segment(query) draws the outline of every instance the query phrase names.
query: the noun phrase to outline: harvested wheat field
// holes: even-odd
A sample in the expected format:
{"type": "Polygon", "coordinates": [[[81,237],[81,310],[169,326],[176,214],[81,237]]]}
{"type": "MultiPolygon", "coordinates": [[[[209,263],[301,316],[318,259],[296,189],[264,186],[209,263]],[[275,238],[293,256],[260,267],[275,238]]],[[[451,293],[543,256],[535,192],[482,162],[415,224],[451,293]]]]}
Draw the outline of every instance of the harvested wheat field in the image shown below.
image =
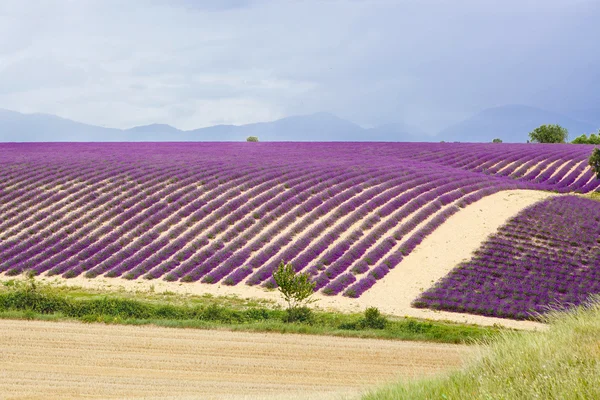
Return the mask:
{"type": "Polygon", "coordinates": [[[0,391],[2,399],[50,399],[91,398],[114,399],[120,398],[259,399],[267,398],[304,399],[343,398],[350,397],[369,387],[401,378],[422,377],[460,366],[464,357],[473,351],[473,347],[440,344],[359,339],[341,339],[333,337],[248,333],[70,323],[0,320],[0,391]]]}

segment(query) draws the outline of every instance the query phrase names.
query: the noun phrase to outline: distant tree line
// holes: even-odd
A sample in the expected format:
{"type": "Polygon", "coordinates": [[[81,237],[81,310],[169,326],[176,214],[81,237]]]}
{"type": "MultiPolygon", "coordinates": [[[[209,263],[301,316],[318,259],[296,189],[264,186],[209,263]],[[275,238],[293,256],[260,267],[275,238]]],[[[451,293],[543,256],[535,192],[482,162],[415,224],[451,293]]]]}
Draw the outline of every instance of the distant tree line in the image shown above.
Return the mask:
{"type": "MultiPolygon", "coordinates": [[[[534,143],[568,143],[568,130],[565,128],[557,124],[544,124],[529,133],[529,142],[534,143]]],[[[583,134],[577,137],[570,142],[572,144],[585,144],[600,145],[600,129],[597,133],[593,133],[589,135],[583,134]]],[[[495,142],[500,139],[494,139],[495,142]]]]}
{"type": "Polygon", "coordinates": [[[583,134],[574,139],[571,143],[574,144],[587,144],[600,145],[600,129],[597,134],[593,133],[589,135],[589,137],[585,134],[583,134]]]}

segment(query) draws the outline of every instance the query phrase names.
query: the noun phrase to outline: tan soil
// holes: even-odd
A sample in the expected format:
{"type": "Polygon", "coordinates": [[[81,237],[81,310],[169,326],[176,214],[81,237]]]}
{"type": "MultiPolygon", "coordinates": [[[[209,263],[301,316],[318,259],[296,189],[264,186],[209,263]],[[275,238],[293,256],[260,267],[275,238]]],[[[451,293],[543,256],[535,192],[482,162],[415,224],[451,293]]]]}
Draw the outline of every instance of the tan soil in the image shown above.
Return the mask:
{"type": "Polygon", "coordinates": [[[335,337],[264,333],[252,333],[56,322],[0,320],[0,399],[73,399],[78,398],[115,399],[337,399],[353,397],[376,385],[400,379],[428,376],[459,367],[477,348],[467,346],[335,337]]]}
{"type": "Polygon", "coordinates": [[[551,196],[548,192],[526,190],[503,191],[486,197],[470,205],[452,216],[429,236],[379,283],[361,296],[360,300],[367,304],[371,304],[391,314],[436,319],[447,319],[459,322],[471,322],[481,324],[497,323],[516,328],[542,328],[541,324],[525,321],[512,321],[472,315],[411,308],[410,303],[422,292],[430,287],[460,263],[470,259],[473,251],[479,248],[484,241],[509,219],[524,208],[551,196]]]}

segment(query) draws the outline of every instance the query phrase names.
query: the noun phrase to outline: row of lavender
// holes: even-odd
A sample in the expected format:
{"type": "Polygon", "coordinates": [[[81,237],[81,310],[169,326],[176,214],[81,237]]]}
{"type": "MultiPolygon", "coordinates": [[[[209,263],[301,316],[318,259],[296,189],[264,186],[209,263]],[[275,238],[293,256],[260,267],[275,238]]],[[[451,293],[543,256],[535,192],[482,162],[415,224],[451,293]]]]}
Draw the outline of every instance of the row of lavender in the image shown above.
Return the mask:
{"type": "Polygon", "coordinates": [[[520,188],[583,190],[598,184],[581,168],[590,149],[583,146],[491,146],[420,144],[309,144],[243,144],[131,144],[5,145],[0,147],[1,178],[0,197],[0,270],[15,274],[27,269],[72,277],[80,274],[156,278],[175,280],[272,285],[271,274],[280,259],[292,260],[297,269],[308,270],[325,293],[357,297],[393,268],[429,233],[462,206],[501,189],[520,188]],[[497,157],[507,157],[507,153],[519,153],[519,157],[502,167],[497,157]],[[528,177],[535,168],[540,170],[535,180],[528,177]],[[462,150],[464,165],[457,165],[462,150]],[[480,161],[476,167],[477,149],[480,161]]]}
{"type": "MultiPolygon", "coordinates": [[[[74,276],[80,268],[76,267],[76,264],[84,265],[92,263],[93,264],[97,264],[100,260],[96,258],[89,262],[84,259],[93,254],[92,247],[97,249],[106,247],[106,241],[112,239],[108,237],[104,240],[89,248],[82,246],[71,246],[70,242],[71,238],[65,237],[66,243],[62,240],[59,246],[55,246],[55,248],[40,254],[36,257],[31,257],[38,250],[34,247],[29,249],[29,252],[24,252],[20,254],[20,259],[24,261],[22,267],[28,267],[40,271],[45,271],[49,269],[51,273],[63,272],[68,269],[67,275],[68,276],[74,276]],[[80,257],[74,257],[73,251],[79,251],[80,257]],[[65,246],[70,246],[70,250],[65,251],[65,246]],[[52,267],[56,262],[60,263],[56,266],[52,267]],[[65,258],[68,258],[68,262],[65,262],[65,258]],[[56,256],[52,258],[54,252],[56,256]],[[75,267],[76,268],[69,269],[71,267],[75,267]]],[[[149,255],[156,252],[157,248],[157,242],[147,247],[148,241],[152,239],[152,233],[150,233],[146,236],[143,236],[138,240],[139,244],[139,248],[135,249],[130,248],[123,252],[124,256],[118,253],[111,259],[116,260],[123,259],[123,257],[134,256],[121,263],[120,265],[124,265],[128,264],[127,267],[130,267],[142,261],[137,270],[147,265],[150,260],[146,259],[149,255]],[[145,250],[141,252],[141,247],[146,246],[145,250]]],[[[98,269],[102,272],[108,270],[109,276],[115,276],[119,275],[119,268],[111,268],[110,264],[106,269],[106,265],[100,264],[100,266],[89,271],[87,275],[96,274],[98,269]]],[[[420,201],[413,201],[411,205],[413,209],[418,205],[427,203],[424,198],[419,198],[420,201]]],[[[178,240],[172,245],[176,245],[179,243],[183,245],[193,238],[188,236],[188,240],[178,240]]],[[[15,249],[16,250],[28,247],[29,243],[25,242],[15,249]]],[[[429,193],[429,199],[438,197],[435,192],[429,193]]],[[[191,260],[194,264],[198,264],[200,260],[197,257],[191,260]]],[[[112,240],[113,242],[120,236],[113,233],[112,240]]],[[[422,177],[421,181],[429,180],[433,177],[429,174],[424,180],[422,177]]],[[[85,242],[85,245],[89,245],[93,241],[88,238],[85,242]]],[[[310,182],[304,182],[309,187],[316,187],[310,182]]],[[[108,247],[104,253],[109,253],[114,250],[108,247]]],[[[164,240],[158,243],[165,246],[168,242],[164,240]]],[[[358,198],[354,198],[354,202],[358,201],[359,204],[363,199],[358,198]]],[[[13,262],[18,262],[19,258],[12,258],[13,262]]],[[[436,185],[429,182],[430,189],[436,185]]],[[[418,215],[423,217],[427,215],[422,212],[418,215]]],[[[452,186],[455,188],[459,186],[455,182],[452,186]]],[[[123,226],[126,228],[131,224],[127,223],[123,226]]],[[[130,277],[135,271],[127,273],[130,277]]],[[[337,218],[341,215],[339,213],[333,217],[337,218]]],[[[137,214],[126,212],[131,216],[137,214]]],[[[119,224],[121,224],[125,221],[118,220],[119,224]]],[[[14,269],[14,271],[19,271],[23,269],[19,268],[18,269],[14,269]]],[[[142,214],[140,219],[144,220],[144,215],[142,214]]],[[[160,251],[155,258],[161,256],[160,251]]],[[[204,280],[207,281],[211,278],[209,276],[204,280]]],[[[301,222],[306,224],[306,218],[301,222]]],[[[146,223],[143,228],[149,228],[146,223]]],[[[202,269],[206,268],[206,264],[204,264],[202,269]]],[[[444,200],[449,201],[452,199],[446,199],[442,198],[444,200]]],[[[404,189],[413,185],[405,186],[404,189]]],[[[218,216],[218,213],[213,216],[214,217],[218,216]]],[[[207,244],[205,239],[203,244],[207,244]]],[[[156,211],[151,208],[149,209],[152,211],[156,211]]],[[[397,199],[398,202],[403,199],[397,199]]],[[[229,247],[233,246],[235,244],[231,244],[229,247]]],[[[438,205],[434,210],[439,208],[438,205]]],[[[398,190],[397,186],[394,190],[398,190]]],[[[389,212],[391,210],[388,205],[389,212]]],[[[39,230],[39,226],[35,228],[39,230]]],[[[233,258],[230,260],[234,260],[237,258],[233,258]]],[[[190,254],[189,249],[187,254],[190,254]]],[[[437,193],[444,193],[442,191],[437,193]]],[[[411,196],[415,194],[412,192],[411,196]]],[[[124,215],[121,213],[120,217],[124,215]]],[[[263,272],[264,268],[260,271],[263,272]]],[[[441,187],[443,190],[444,186],[441,187]]],[[[404,200],[405,202],[408,198],[404,200]]]]}
{"type": "Polygon", "coordinates": [[[579,305],[591,295],[600,293],[600,202],[576,196],[565,196],[552,198],[529,207],[508,222],[478,250],[472,260],[462,264],[414,301],[413,306],[515,319],[533,319],[547,311],[549,305],[579,305]]]}

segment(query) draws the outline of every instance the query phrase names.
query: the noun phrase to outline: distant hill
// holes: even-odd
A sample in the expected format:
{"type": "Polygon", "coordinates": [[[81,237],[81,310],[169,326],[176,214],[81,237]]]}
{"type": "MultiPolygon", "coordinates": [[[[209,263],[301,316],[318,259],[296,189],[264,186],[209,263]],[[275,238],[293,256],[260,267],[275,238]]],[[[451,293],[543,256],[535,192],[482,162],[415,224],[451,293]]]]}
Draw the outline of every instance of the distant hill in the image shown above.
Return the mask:
{"type": "Polygon", "coordinates": [[[585,122],[557,113],[532,107],[519,105],[508,105],[484,110],[465,120],[446,128],[434,136],[429,135],[418,128],[404,123],[387,124],[367,129],[332,114],[323,112],[307,115],[286,117],[272,122],[264,122],[241,125],[220,125],[184,131],[167,124],[153,124],[124,129],[108,128],[86,124],[47,114],[26,114],[0,109],[0,142],[17,142],[48,141],[62,142],[149,141],[243,141],[249,136],[258,136],[260,141],[362,141],[407,142],[447,141],[472,142],[490,142],[495,138],[500,138],[505,142],[526,142],[530,131],[541,124],[550,123],[557,123],[567,128],[571,138],[587,133],[596,132],[600,127],[591,122],[585,122]]]}
{"type": "Polygon", "coordinates": [[[183,140],[182,137],[185,137],[185,131],[180,130],[170,125],[164,124],[151,124],[149,125],[138,126],[125,130],[123,133],[126,138],[121,140],[134,141],[179,141],[183,140]]]}
{"type": "Polygon", "coordinates": [[[370,137],[372,141],[388,141],[390,137],[397,138],[393,141],[412,142],[422,142],[435,141],[436,138],[429,135],[417,127],[402,123],[394,123],[382,125],[377,127],[371,128],[366,131],[368,136],[370,137]]]}
{"type": "Polygon", "coordinates": [[[357,141],[366,140],[365,129],[355,124],[328,113],[318,113],[310,115],[287,117],[276,121],[256,123],[238,126],[230,125],[223,125],[198,129],[188,132],[193,134],[201,140],[219,141],[224,140],[243,140],[249,136],[258,136],[261,141],[357,141]]]}
{"type": "Polygon", "coordinates": [[[165,124],[151,124],[123,130],[89,125],[47,114],[26,114],[0,109],[0,142],[11,142],[53,141],[57,142],[110,141],[243,141],[249,136],[258,136],[261,141],[418,141],[420,132],[416,127],[413,132],[407,132],[407,125],[399,124],[386,125],[377,128],[365,129],[358,125],[331,114],[322,112],[309,115],[287,117],[276,121],[256,123],[244,125],[220,125],[184,131],[165,124]]]}
{"type": "Polygon", "coordinates": [[[17,112],[0,109],[0,141],[7,142],[57,141],[111,141],[122,140],[122,130],[108,128],[85,124],[51,115],[45,114],[22,114],[17,112]]]}
{"type": "Polygon", "coordinates": [[[527,141],[529,132],[543,124],[558,124],[568,129],[571,140],[583,133],[595,132],[598,128],[593,123],[583,122],[561,114],[523,105],[507,105],[504,106],[486,109],[465,120],[444,129],[437,134],[436,138],[442,141],[477,142],[490,142],[495,138],[499,138],[508,143],[522,143],[527,141]]]}
{"type": "Polygon", "coordinates": [[[149,124],[151,125],[138,126],[125,130],[129,132],[142,133],[171,133],[178,134],[184,132],[170,125],[164,124],[149,124]]]}

